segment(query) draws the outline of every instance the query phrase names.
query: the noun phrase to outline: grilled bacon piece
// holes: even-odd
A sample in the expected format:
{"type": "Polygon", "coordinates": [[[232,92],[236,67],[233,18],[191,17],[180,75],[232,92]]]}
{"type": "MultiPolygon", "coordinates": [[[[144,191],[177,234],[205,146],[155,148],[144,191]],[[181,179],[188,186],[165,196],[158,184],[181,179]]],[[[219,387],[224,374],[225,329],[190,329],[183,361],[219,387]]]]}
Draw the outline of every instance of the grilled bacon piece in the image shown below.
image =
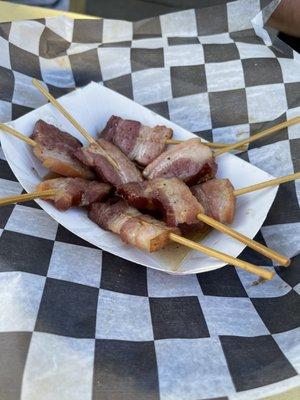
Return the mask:
{"type": "Polygon", "coordinates": [[[44,167],[48,168],[51,171],[63,176],[72,177],[78,177],[87,179],[91,179],[95,177],[93,172],[79,161],[73,157],[73,152],[77,149],[82,147],[82,144],[74,137],[68,133],[60,130],[53,125],[49,124],[42,120],[38,120],[36,123],[31,138],[38,144],[33,149],[35,156],[42,161],[44,167]]]}
{"type": "Polygon", "coordinates": [[[74,206],[81,206],[79,207],[87,206],[97,201],[100,201],[104,199],[109,195],[111,188],[110,184],[94,181],[90,181],[79,178],[59,178],[55,179],[50,179],[42,182],[37,186],[36,190],[46,190],[53,189],[58,191],[50,200],[54,201],[54,206],[61,211],[65,211],[74,206]]]}
{"type": "Polygon", "coordinates": [[[176,177],[182,180],[189,185],[193,185],[205,181],[214,177],[217,171],[217,165],[213,157],[213,154],[210,148],[201,143],[200,139],[194,138],[174,146],[164,152],[145,168],[143,172],[143,176],[148,179],[163,178],[169,178],[176,177]]]}
{"type": "Polygon", "coordinates": [[[93,167],[102,180],[111,183],[114,187],[124,183],[133,182],[141,182],[143,179],[141,174],[133,162],[128,159],[117,146],[103,139],[98,139],[96,144],[91,144],[86,147],[80,147],[74,152],[74,156],[78,158],[81,162],[90,167],[93,167]],[[117,168],[109,161],[112,160],[117,164],[117,168]],[[107,154],[109,158],[105,157],[105,153],[107,154]]]}
{"type": "Polygon", "coordinates": [[[170,233],[180,234],[179,229],[167,227],[164,223],[153,218],[147,215],[143,215],[137,210],[129,206],[123,199],[114,204],[104,203],[93,203],[90,207],[88,215],[91,220],[105,230],[108,230],[119,235],[123,242],[134,246],[142,250],[153,252],[162,248],[168,243],[170,233]]]}
{"type": "Polygon", "coordinates": [[[205,210],[205,214],[213,218],[222,223],[232,224],[235,212],[236,203],[236,199],[233,193],[234,189],[231,183],[228,179],[213,179],[206,182],[192,187],[191,191],[196,198],[201,203],[205,210]]]}
{"type": "Polygon", "coordinates": [[[193,195],[185,183],[177,178],[166,179],[162,178],[153,179],[155,180],[127,184],[119,186],[116,193],[121,196],[127,201],[129,205],[141,210],[158,210],[161,214],[164,221],[168,226],[177,226],[182,227],[183,224],[189,225],[194,224],[201,224],[197,219],[197,214],[205,212],[202,206],[193,195]]]}
{"type": "Polygon", "coordinates": [[[104,139],[113,143],[122,150],[123,153],[126,154],[129,159],[135,161],[140,165],[145,166],[152,162],[156,158],[165,150],[166,146],[165,141],[172,138],[173,133],[172,129],[158,125],[153,128],[143,125],[138,121],[122,119],[122,118],[113,115],[108,121],[106,126],[99,136],[104,139]]]}

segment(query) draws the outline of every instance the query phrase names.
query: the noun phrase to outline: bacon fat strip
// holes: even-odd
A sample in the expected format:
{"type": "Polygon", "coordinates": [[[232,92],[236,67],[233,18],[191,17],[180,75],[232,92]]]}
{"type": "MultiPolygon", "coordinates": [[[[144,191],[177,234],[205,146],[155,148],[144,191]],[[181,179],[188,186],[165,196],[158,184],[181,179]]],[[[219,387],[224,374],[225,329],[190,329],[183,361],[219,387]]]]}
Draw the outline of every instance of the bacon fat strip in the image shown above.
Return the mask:
{"type": "Polygon", "coordinates": [[[173,130],[164,126],[158,125],[153,128],[142,124],[138,121],[122,119],[121,117],[116,116],[112,116],[108,121],[104,129],[100,134],[101,138],[111,142],[121,149],[123,153],[127,155],[130,160],[135,161],[140,165],[145,166],[152,162],[156,158],[166,149],[166,140],[171,139],[173,134],[173,130]]]}
{"type": "Polygon", "coordinates": [[[231,183],[228,179],[213,179],[198,185],[191,187],[191,191],[204,208],[206,215],[210,216],[218,221],[222,223],[228,224],[232,223],[234,218],[236,205],[236,199],[234,195],[234,188],[231,183]]]}
{"type": "Polygon", "coordinates": [[[212,151],[209,147],[202,144],[200,140],[195,138],[184,141],[180,144],[173,146],[164,152],[145,168],[142,175],[147,179],[164,178],[171,178],[176,177],[182,180],[189,185],[193,185],[211,179],[216,175],[217,169],[217,165],[214,159],[212,151]]]}
{"type": "Polygon", "coordinates": [[[52,189],[58,192],[50,199],[56,208],[61,211],[65,211],[74,206],[78,206],[82,207],[87,206],[97,201],[100,201],[107,198],[111,190],[111,186],[108,184],[95,181],[90,181],[79,178],[59,178],[55,179],[50,179],[42,182],[37,186],[36,191],[42,191],[52,189]]]}
{"type": "Polygon", "coordinates": [[[163,248],[169,241],[169,237],[170,233],[180,234],[180,230],[176,228],[167,227],[164,223],[146,215],[141,214],[139,211],[129,206],[123,199],[114,204],[102,203],[93,203],[90,207],[88,215],[91,220],[105,230],[108,230],[119,235],[123,242],[134,246],[142,250],[153,252],[163,248]]]}
{"type": "Polygon", "coordinates": [[[81,142],[68,133],[60,130],[53,125],[49,124],[42,120],[38,120],[36,123],[31,138],[38,144],[32,149],[35,155],[43,164],[47,168],[51,171],[63,176],[72,177],[78,177],[87,179],[91,179],[95,177],[94,173],[73,156],[74,151],[82,147],[81,142]]]}
{"type": "Polygon", "coordinates": [[[90,167],[94,168],[97,174],[103,181],[111,183],[114,187],[124,183],[133,182],[141,182],[143,179],[141,174],[133,162],[128,159],[117,146],[103,139],[98,139],[97,143],[84,147],[79,148],[74,152],[74,156],[78,158],[81,162],[90,167]],[[103,154],[103,150],[115,161],[117,168],[113,166],[103,154]],[[102,147],[99,149],[98,143],[102,147]]]}
{"type": "Polygon", "coordinates": [[[183,224],[188,225],[197,224],[200,228],[204,225],[196,219],[199,213],[204,213],[204,209],[202,206],[193,195],[187,185],[177,178],[163,179],[165,178],[158,178],[150,181],[131,183],[119,186],[117,190],[117,194],[124,198],[128,203],[130,205],[141,210],[159,210],[164,221],[169,226],[177,226],[182,227],[183,224]]]}

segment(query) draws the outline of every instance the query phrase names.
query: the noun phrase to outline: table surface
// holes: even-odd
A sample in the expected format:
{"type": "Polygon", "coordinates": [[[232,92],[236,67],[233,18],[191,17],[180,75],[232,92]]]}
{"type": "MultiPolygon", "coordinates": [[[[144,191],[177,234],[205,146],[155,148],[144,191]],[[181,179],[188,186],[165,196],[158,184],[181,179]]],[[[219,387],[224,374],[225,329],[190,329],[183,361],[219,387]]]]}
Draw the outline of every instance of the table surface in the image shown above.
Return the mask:
{"type": "MultiPolygon", "coordinates": [[[[16,20],[41,18],[61,15],[65,15],[69,16],[73,18],[98,18],[96,17],[72,12],[68,12],[59,10],[53,10],[45,8],[35,7],[23,5],[8,3],[0,0],[0,22],[6,22],[16,20]]],[[[263,400],[297,400],[299,395],[299,389],[295,388],[279,395],[268,397],[263,400]]]]}

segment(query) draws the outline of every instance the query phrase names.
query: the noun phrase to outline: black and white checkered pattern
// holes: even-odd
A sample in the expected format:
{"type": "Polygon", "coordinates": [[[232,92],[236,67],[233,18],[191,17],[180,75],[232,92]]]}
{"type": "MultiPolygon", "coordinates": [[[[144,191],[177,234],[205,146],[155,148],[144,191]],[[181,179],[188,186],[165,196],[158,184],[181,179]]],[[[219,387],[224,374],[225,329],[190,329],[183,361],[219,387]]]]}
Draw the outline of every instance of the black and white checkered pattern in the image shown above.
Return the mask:
{"type": "MultiPolygon", "coordinates": [[[[97,400],[170,399],[252,399],[283,391],[299,385],[299,314],[300,186],[298,181],[282,185],[261,231],[255,239],[294,258],[290,269],[274,267],[268,259],[246,248],[240,258],[275,269],[277,273],[272,281],[258,284],[252,276],[229,266],[204,274],[175,277],[139,266],[95,248],[67,231],[53,220],[33,202],[0,208],[0,400],[63,399],[97,400]]],[[[262,23],[274,8],[274,2],[261,12],[266,1],[241,0],[197,10],[189,10],[134,23],[106,20],[73,20],[62,18],[0,24],[0,121],[9,121],[43,104],[45,100],[31,85],[32,76],[43,81],[56,97],[95,79],[210,140],[231,142],[300,114],[300,79],[299,56],[263,29],[262,23]]],[[[294,126],[253,145],[241,157],[277,176],[299,171],[300,127],[294,126]]],[[[0,152],[0,192],[2,196],[22,193],[22,189],[0,152]]]]}

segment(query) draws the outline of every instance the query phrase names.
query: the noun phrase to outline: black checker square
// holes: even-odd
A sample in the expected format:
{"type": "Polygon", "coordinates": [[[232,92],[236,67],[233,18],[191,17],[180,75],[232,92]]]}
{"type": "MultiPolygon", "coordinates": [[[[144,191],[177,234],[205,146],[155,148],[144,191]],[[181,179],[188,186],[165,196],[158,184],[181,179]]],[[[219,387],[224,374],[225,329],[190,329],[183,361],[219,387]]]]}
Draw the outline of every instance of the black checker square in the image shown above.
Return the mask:
{"type": "MultiPolygon", "coordinates": [[[[298,139],[291,139],[289,143],[290,145],[291,156],[295,172],[296,171],[300,171],[300,156],[299,158],[300,150],[300,138],[296,138],[298,139]]],[[[297,221],[300,221],[300,217],[299,220],[297,221]]]]}
{"type": "Polygon", "coordinates": [[[17,119],[22,116],[33,110],[32,108],[17,104],[13,103],[12,104],[12,120],[13,120],[17,119]]]}
{"type": "Polygon", "coordinates": [[[57,98],[62,96],[74,90],[74,88],[63,88],[51,85],[49,83],[47,84],[48,90],[53,97],[57,98]]]}
{"type": "Polygon", "coordinates": [[[299,106],[300,102],[300,82],[296,82],[292,83],[285,83],[285,89],[288,107],[290,109],[299,106]]]}
{"type": "MultiPolygon", "coordinates": [[[[245,261],[247,261],[253,264],[258,265],[269,266],[273,266],[272,260],[271,260],[267,257],[256,251],[247,246],[240,255],[239,258],[240,258],[245,261]]],[[[259,231],[257,235],[254,238],[255,241],[261,244],[266,246],[266,243],[261,233],[261,231],[259,231]]]]}
{"type": "Polygon", "coordinates": [[[72,244],[85,247],[96,248],[95,246],[76,235],[61,225],[58,225],[58,227],[55,240],[60,242],[72,244]]]}
{"type": "Polygon", "coordinates": [[[210,142],[213,142],[213,137],[212,130],[210,129],[201,131],[196,132],[192,132],[195,134],[203,139],[204,139],[210,142]]]}
{"type": "Polygon", "coordinates": [[[132,72],[134,72],[146,69],[153,68],[164,68],[164,59],[163,48],[152,49],[132,48],[131,51],[131,60],[132,72]]]}
{"type": "Polygon", "coordinates": [[[229,336],[219,336],[223,350],[233,382],[237,391],[241,391],[248,390],[278,382],[289,378],[297,374],[293,367],[286,358],[271,335],[264,336],[249,337],[229,336]]]}
{"type": "Polygon", "coordinates": [[[133,24],[133,39],[140,39],[151,38],[160,37],[162,32],[161,33],[161,28],[160,21],[159,17],[153,17],[155,18],[144,19],[140,21],[134,21],[133,24]]]}
{"type": "Polygon", "coordinates": [[[170,68],[171,79],[172,91],[173,97],[178,97],[196,94],[200,93],[207,92],[207,87],[205,70],[204,65],[196,65],[194,66],[179,66],[170,68]]]}
{"type": "Polygon", "coordinates": [[[73,37],[72,42],[79,43],[101,43],[103,35],[103,19],[91,19],[87,20],[81,19],[74,19],[73,37]]]}
{"type": "Polygon", "coordinates": [[[237,47],[235,43],[228,43],[226,44],[203,44],[203,48],[205,61],[207,63],[213,63],[230,61],[240,59],[239,52],[237,47]]]}
{"type": "Polygon", "coordinates": [[[279,333],[294,329],[300,327],[300,296],[293,290],[283,296],[270,298],[250,298],[259,315],[262,320],[271,334],[279,333]]]}
{"type": "MultiPolygon", "coordinates": [[[[14,174],[9,166],[9,164],[4,160],[0,159],[0,179],[4,179],[12,181],[18,181],[14,174]]],[[[1,90],[0,92],[1,94],[1,90]]]]}
{"type": "Polygon", "coordinates": [[[9,38],[10,31],[11,27],[11,22],[4,22],[6,23],[1,23],[0,26],[0,37],[4,38],[6,40],[10,39],[9,38]]]}
{"type": "Polygon", "coordinates": [[[13,70],[37,79],[42,80],[41,70],[40,66],[39,57],[32,53],[26,51],[11,43],[9,43],[9,47],[11,63],[12,70],[13,70]]]}
{"type": "Polygon", "coordinates": [[[111,89],[133,100],[132,74],[127,74],[126,75],[108,80],[104,81],[104,85],[110,89],[111,89]]]}
{"type": "Polygon", "coordinates": [[[6,230],[4,230],[0,238],[0,272],[9,271],[19,271],[46,276],[53,248],[53,242],[49,240],[6,230]]]}
{"type": "Polygon", "coordinates": [[[205,8],[197,9],[195,10],[196,14],[196,18],[198,34],[199,36],[203,36],[228,32],[228,20],[227,9],[226,4],[221,4],[212,6],[205,8]]]}
{"type": "Polygon", "coordinates": [[[212,296],[233,297],[248,297],[246,292],[234,267],[230,266],[224,266],[224,267],[211,271],[199,274],[197,274],[198,281],[201,287],[202,291],[204,295],[212,296]]]}
{"type": "Polygon", "coordinates": [[[198,44],[199,44],[199,40],[198,37],[168,37],[168,45],[170,46],[181,45],[198,44]]]}
{"type": "Polygon", "coordinates": [[[37,331],[79,338],[95,338],[95,333],[98,295],[99,290],[96,288],[66,281],[49,278],[47,278],[40,306],[35,328],[35,331],[37,331]]]}
{"type": "Polygon", "coordinates": [[[291,263],[289,267],[290,268],[282,267],[276,267],[276,271],[279,276],[287,283],[292,287],[294,287],[299,284],[300,280],[300,267],[299,269],[300,261],[300,254],[291,259],[291,263]]]}
{"type": "Polygon", "coordinates": [[[162,116],[167,119],[170,119],[169,113],[168,102],[162,102],[158,103],[154,103],[149,105],[147,105],[147,109],[148,108],[154,112],[162,116]]]}
{"type": "Polygon", "coordinates": [[[236,125],[244,124],[248,123],[248,119],[247,102],[245,89],[239,89],[235,90],[230,90],[222,92],[209,92],[209,100],[211,112],[212,126],[214,128],[236,125]]]}
{"type": "Polygon", "coordinates": [[[70,46],[70,42],[67,41],[62,37],[58,35],[53,31],[46,26],[41,35],[39,45],[39,56],[44,58],[49,59],[66,55],[66,51],[70,46]]]}
{"type": "Polygon", "coordinates": [[[20,399],[21,396],[22,380],[27,356],[31,338],[31,332],[0,332],[0,361],[1,365],[0,384],[0,400],[13,400],[20,399]]]}
{"type": "Polygon", "coordinates": [[[276,58],[251,58],[247,59],[243,59],[242,64],[244,72],[244,76],[245,82],[246,87],[282,83],[283,79],[281,68],[279,63],[276,58]],[[272,71],[272,73],[269,72],[272,71]]]}
{"type": "Polygon", "coordinates": [[[14,84],[15,80],[14,75],[12,71],[6,68],[0,66],[0,89],[1,87],[0,94],[0,100],[11,102],[13,97],[14,89],[14,84]]]}
{"type": "Polygon", "coordinates": [[[280,184],[274,201],[269,211],[266,219],[264,225],[273,225],[291,223],[298,223],[300,220],[300,210],[297,196],[294,181],[293,181],[280,184]]]}
{"type": "Polygon", "coordinates": [[[264,44],[263,40],[257,36],[254,30],[255,29],[246,29],[241,31],[231,32],[229,34],[231,39],[235,41],[235,42],[239,42],[251,44],[264,44]]]}
{"type": "Polygon", "coordinates": [[[155,340],[177,338],[204,338],[210,336],[206,322],[198,299],[196,296],[185,296],[187,297],[153,298],[149,298],[153,330],[155,340]]]}
{"type": "Polygon", "coordinates": [[[74,78],[76,86],[83,86],[93,81],[98,82],[102,80],[101,70],[98,55],[97,49],[92,49],[87,51],[76,54],[69,55],[69,58],[74,78]]]}
{"type": "Polygon", "coordinates": [[[153,341],[145,342],[134,342],[115,340],[101,340],[97,339],[95,347],[93,391],[93,400],[132,400],[136,399],[159,400],[159,388],[156,357],[154,345],[153,341]]]}
{"type": "Polygon", "coordinates": [[[102,256],[102,270],[100,287],[103,289],[126,294],[141,296],[148,296],[147,281],[147,273],[146,268],[130,261],[116,256],[107,252],[103,251],[102,256]]]}
{"type": "Polygon", "coordinates": [[[7,222],[14,208],[14,205],[9,205],[5,206],[1,206],[0,209],[0,229],[4,229],[7,222]]]}
{"type": "MultiPolygon", "coordinates": [[[[277,132],[255,141],[249,144],[249,149],[260,147],[274,143],[284,140],[288,140],[288,128],[283,128],[277,132]]],[[[270,128],[283,122],[287,122],[286,113],[271,121],[258,123],[250,123],[250,135],[252,136],[262,131],[270,128]]]]}

